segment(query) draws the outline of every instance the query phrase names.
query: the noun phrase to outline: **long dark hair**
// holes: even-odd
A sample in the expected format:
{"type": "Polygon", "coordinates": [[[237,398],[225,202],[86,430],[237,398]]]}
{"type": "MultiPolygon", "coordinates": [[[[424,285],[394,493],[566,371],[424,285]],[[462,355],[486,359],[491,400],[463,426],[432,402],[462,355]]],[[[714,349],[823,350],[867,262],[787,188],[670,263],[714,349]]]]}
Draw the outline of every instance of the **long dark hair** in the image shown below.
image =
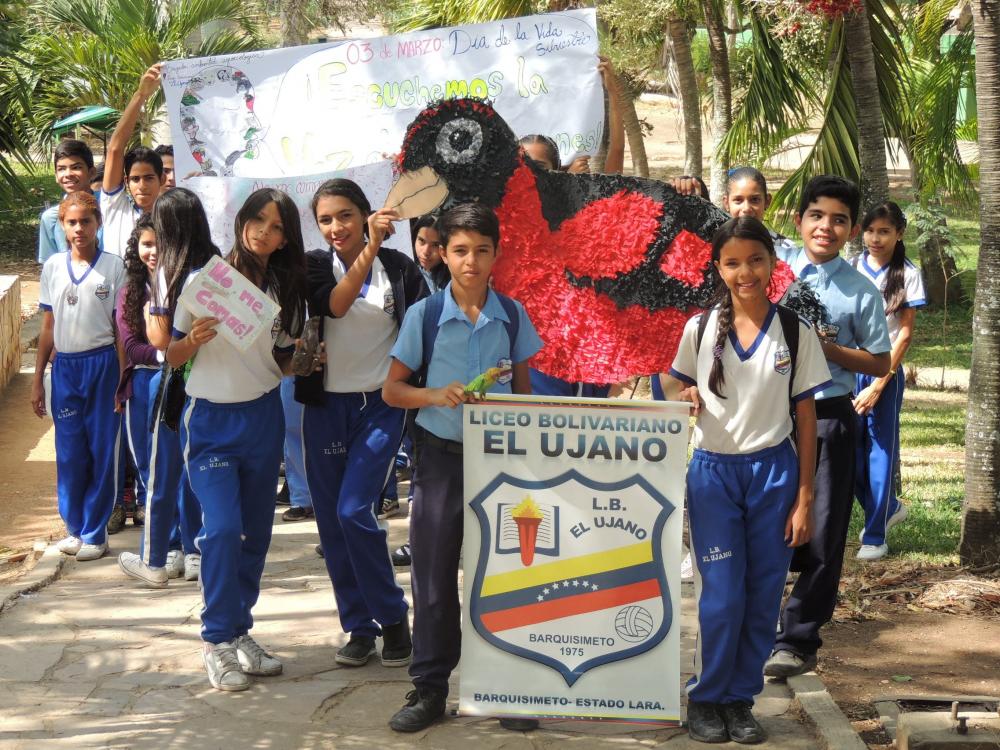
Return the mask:
{"type": "MultiPolygon", "coordinates": [[[[712,303],[718,306],[716,339],[713,346],[713,362],[709,378],[709,390],[719,398],[725,398],[720,391],[725,382],[722,360],[722,354],[733,323],[733,309],[731,292],[716,269],[716,290],[712,303]]],[[[722,248],[732,239],[744,239],[757,242],[764,247],[772,258],[776,256],[773,241],[766,227],[758,219],[748,216],[744,216],[727,221],[714,233],[712,245],[712,269],[720,261],[722,248]]]]}
{"type": "Polygon", "coordinates": [[[551,170],[559,171],[561,167],[561,161],[558,146],[552,138],[541,134],[528,134],[519,139],[518,143],[522,145],[542,145],[548,153],[548,158],[552,165],[551,170]]]}
{"type": "MultiPolygon", "coordinates": [[[[193,192],[185,188],[175,188],[158,197],[151,211],[157,244],[157,269],[163,269],[162,277],[165,281],[165,289],[155,289],[154,293],[159,305],[167,308],[172,319],[185,280],[191,272],[204,266],[212,256],[220,255],[218,248],[213,244],[207,218],[201,202],[193,192]]],[[[157,286],[162,274],[157,273],[157,286]]]]}
{"type": "MultiPolygon", "coordinates": [[[[894,250],[887,267],[885,284],[883,290],[886,315],[896,313],[906,299],[905,284],[905,272],[906,250],[901,237],[896,243],[894,250]]],[[[901,233],[905,230],[907,223],[905,216],[898,204],[892,201],[886,201],[870,209],[862,219],[862,230],[866,231],[876,219],[885,219],[901,233]]]]}
{"type": "Polygon", "coordinates": [[[305,255],[299,211],[295,203],[284,192],[270,188],[263,188],[255,191],[249,196],[236,215],[234,243],[228,259],[231,265],[249,279],[264,279],[268,288],[274,290],[281,309],[280,316],[281,327],[289,336],[296,338],[301,335],[305,317],[306,280],[305,275],[305,255]],[[282,224],[285,244],[271,254],[265,264],[243,243],[244,230],[248,221],[258,218],[265,207],[272,202],[276,205],[282,224]]]}
{"type": "MultiPolygon", "coordinates": [[[[410,231],[414,262],[418,263],[416,251],[416,244],[420,230],[425,228],[429,228],[433,229],[440,234],[437,228],[437,218],[432,214],[425,214],[410,220],[410,231]]],[[[429,272],[434,283],[439,289],[444,288],[451,279],[451,274],[446,263],[442,260],[436,265],[429,272]]]]}
{"type": "Polygon", "coordinates": [[[140,237],[144,231],[155,231],[151,214],[146,212],[137,219],[134,229],[127,242],[127,248],[124,258],[126,277],[125,283],[124,304],[122,315],[125,324],[134,332],[146,333],[143,310],[148,298],[147,288],[151,281],[149,270],[140,257],[139,248],[140,237]]]}

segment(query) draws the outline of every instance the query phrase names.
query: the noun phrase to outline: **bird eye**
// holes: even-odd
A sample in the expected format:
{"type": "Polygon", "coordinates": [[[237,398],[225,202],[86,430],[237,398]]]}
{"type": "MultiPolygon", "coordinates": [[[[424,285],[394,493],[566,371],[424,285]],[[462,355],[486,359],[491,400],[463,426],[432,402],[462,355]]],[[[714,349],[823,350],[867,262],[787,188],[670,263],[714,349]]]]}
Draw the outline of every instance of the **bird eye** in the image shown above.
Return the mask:
{"type": "Polygon", "coordinates": [[[436,148],[446,162],[453,164],[469,164],[476,158],[483,144],[483,137],[481,125],[472,119],[461,118],[447,122],[441,129],[436,140],[436,148]]]}

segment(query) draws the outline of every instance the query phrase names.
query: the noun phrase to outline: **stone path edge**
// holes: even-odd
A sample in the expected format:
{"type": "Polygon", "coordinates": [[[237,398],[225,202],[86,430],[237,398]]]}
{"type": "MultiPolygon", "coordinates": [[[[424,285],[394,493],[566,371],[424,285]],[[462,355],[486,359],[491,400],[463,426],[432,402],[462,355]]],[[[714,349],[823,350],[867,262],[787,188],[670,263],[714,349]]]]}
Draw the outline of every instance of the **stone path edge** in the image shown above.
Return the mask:
{"type": "Polygon", "coordinates": [[[60,552],[55,545],[50,544],[31,570],[11,584],[0,588],[0,615],[15,604],[18,598],[25,594],[36,591],[55,581],[60,575],[68,558],[60,552]]]}
{"type": "Polygon", "coordinates": [[[820,748],[827,750],[867,750],[867,746],[854,730],[849,721],[834,700],[817,674],[812,672],[788,678],[787,685],[793,697],[811,721],[820,739],[820,748]]]}

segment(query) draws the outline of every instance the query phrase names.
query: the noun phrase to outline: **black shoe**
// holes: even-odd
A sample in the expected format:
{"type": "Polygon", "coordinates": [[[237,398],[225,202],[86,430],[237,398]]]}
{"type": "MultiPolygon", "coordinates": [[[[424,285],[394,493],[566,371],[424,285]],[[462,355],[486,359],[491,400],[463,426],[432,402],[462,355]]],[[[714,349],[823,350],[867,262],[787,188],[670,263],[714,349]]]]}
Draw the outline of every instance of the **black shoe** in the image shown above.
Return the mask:
{"type": "Polygon", "coordinates": [[[750,704],[742,702],[721,704],[718,706],[719,712],[725,724],[729,739],[740,744],[758,744],[766,741],[766,733],[752,713],[750,704]]]}
{"type": "Polygon", "coordinates": [[[114,507],[106,529],[109,535],[118,533],[124,528],[126,520],[126,514],[124,505],[117,503],[114,507]]]}
{"type": "Polygon", "coordinates": [[[146,510],[144,505],[137,505],[137,506],[133,514],[133,524],[136,526],[143,526],[145,522],[146,510]]]}
{"type": "Polygon", "coordinates": [[[410,545],[408,543],[401,546],[393,552],[391,554],[392,564],[397,567],[406,567],[411,565],[410,545]]]}
{"type": "Polygon", "coordinates": [[[322,558],[325,557],[324,551],[321,544],[316,544],[314,548],[315,552],[318,556],[322,558]]]}
{"type": "Polygon", "coordinates": [[[506,730],[517,731],[531,731],[539,728],[539,720],[530,718],[522,718],[507,717],[498,719],[501,727],[506,730]]]}
{"type": "Polygon", "coordinates": [[[393,715],[389,722],[390,728],[398,732],[415,732],[423,730],[437,721],[444,715],[446,707],[446,697],[445,693],[426,688],[418,688],[407,693],[406,698],[407,704],[393,715]]]}
{"type": "Polygon", "coordinates": [[[410,664],[412,655],[412,642],[408,618],[404,615],[403,619],[397,624],[382,627],[383,645],[381,659],[382,665],[388,667],[402,667],[410,664]]]}
{"type": "Polygon", "coordinates": [[[687,708],[687,721],[689,737],[693,740],[705,743],[721,743],[729,741],[730,737],[725,724],[715,704],[705,702],[689,701],[687,708]]]}
{"type": "Polygon", "coordinates": [[[286,522],[293,522],[307,520],[314,517],[314,512],[312,508],[293,506],[282,513],[282,520],[286,522]]]}
{"type": "Polygon", "coordinates": [[[276,505],[290,506],[290,491],[287,480],[282,486],[276,497],[276,505]]]}
{"type": "Polygon", "coordinates": [[[371,637],[357,636],[352,635],[346,645],[339,649],[335,657],[336,662],[345,666],[358,667],[364,666],[376,652],[375,639],[371,637]]]}

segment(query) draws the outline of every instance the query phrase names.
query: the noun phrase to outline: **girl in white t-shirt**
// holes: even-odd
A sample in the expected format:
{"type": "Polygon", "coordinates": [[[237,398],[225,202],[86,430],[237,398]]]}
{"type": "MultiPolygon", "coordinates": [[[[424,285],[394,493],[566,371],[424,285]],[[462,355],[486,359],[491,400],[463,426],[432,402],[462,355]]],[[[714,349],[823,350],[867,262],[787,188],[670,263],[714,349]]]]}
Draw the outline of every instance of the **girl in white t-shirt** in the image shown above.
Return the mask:
{"type": "Polygon", "coordinates": [[[856,558],[868,561],[880,559],[889,552],[886,536],[889,529],[906,518],[907,508],[896,498],[894,476],[899,459],[899,417],[902,405],[904,386],[902,362],[912,340],[915,324],[916,309],[926,304],[921,272],[907,259],[903,238],[906,226],[905,216],[896,202],[888,201],[871,208],[862,219],[865,249],[854,261],[855,267],[878,287],[883,295],[892,349],[890,371],[884,378],[856,374],[854,406],[859,418],[861,439],[857,443],[857,462],[856,495],[865,512],[865,526],[860,535],[861,546],[856,558]]]}
{"type": "Polygon", "coordinates": [[[307,253],[310,316],[323,317],[321,331],[329,360],[323,372],[296,382],[296,397],[304,403],[303,438],[307,478],[326,565],[334,588],[341,625],[350,638],[334,659],[344,666],[363,666],[376,652],[376,637],[383,636],[382,665],[400,667],[409,665],[412,649],[406,600],[395,579],[384,530],[378,526],[374,509],[392,469],[402,436],[404,411],[384,403],[381,390],[389,369],[391,352],[407,308],[426,294],[426,285],[415,263],[406,256],[381,244],[399,215],[385,208],[374,212],[360,187],[350,180],[336,179],[325,182],[314,195],[312,206],[320,230],[329,246],[307,253]]]}
{"type": "MultiPolygon", "coordinates": [[[[279,392],[282,374],[290,372],[291,358],[305,318],[304,255],[298,209],[287,195],[271,188],[253,192],[236,215],[234,244],[227,262],[279,304],[281,310],[268,331],[263,329],[244,352],[218,334],[216,317],[195,317],[176,299],[182,290],[172,289],[166,304],[173,311],[173,338],[166,355],[172,368],[193,361],[186,385],[187,399],[181,419],[181,443],[189,480],[202,505],[204,526],[199,542],[203,599],[202,622],[203,656],[210,683],[219,690],[240,691],[250,686],[246,675],[274,675],[283,671],[281,662],[264,651],[249,634],[271,534],[284,432],[283,412],[279,392]]],[[[192,270],[184,285],[190,285],[202,270],[192,270]]],[[[158,248],[166,266],[169,248],[158,248]]]]}
{"type": "Polygon", "coordinates": [[[36,369],[31,395],[32,408],[39,417],[46,415],[43,376],[53,348],[57,351],[51,375],[51,407],[55,430],[58,506],[69,535],[57,545],[64,554],[73,554],[81,561],[98,559],[107,552],[106,527],[122,482],[121,419],[115,399],[121,364],[115,345],[114,307],[125,276],[122,258],[99,250],[97,235],[102,219],[96,199],[88,190],[69,193],[60,204],[58,215],[67,239],[68,251],[52,255],[44,264],[39,287],[39,305],[44,315],[36,359],[36,369]]]}
{"type": "Polygon", "coordinates": [[[782,592],[793,549],[809,540],[816,450],[816,420],[813,394],[829,383],[830,375],[816,335],[806,323],[770,302],[767,292],[776,260],[772,237],[758,220],[746,215],[723,224],[713,239],[713,263],[718,276],[718,301],[703,326],[698,315],[687,323],[669,376],[660,376],[667,396],[693,401],[698,418],[693,436],[695,451],[687,472],[687,494],[700,633],[694,675],[687,684],[689,733],[694,740],[709,742],[760,742],[765,736],[750,710],[763,685],[762,668],[772,648],[782,592]],[[797,331],[797,344],[786,340],[785,330],[797,331]]]}
{"type": "MultiPolygon", "coordinates": [[[[752,167],[746,166],[731,170],[727,176],[725,193],[722,200],[722,208],[736,218],[743,216],[750,216],[763,222],[765,214],[772,201],[772,196],[768,191],[766,179],[762,172],[752,167]]],[[[775,247],[779,249],[783,246],[795,247],[795,242],[769,229],[775,247]]]]}

